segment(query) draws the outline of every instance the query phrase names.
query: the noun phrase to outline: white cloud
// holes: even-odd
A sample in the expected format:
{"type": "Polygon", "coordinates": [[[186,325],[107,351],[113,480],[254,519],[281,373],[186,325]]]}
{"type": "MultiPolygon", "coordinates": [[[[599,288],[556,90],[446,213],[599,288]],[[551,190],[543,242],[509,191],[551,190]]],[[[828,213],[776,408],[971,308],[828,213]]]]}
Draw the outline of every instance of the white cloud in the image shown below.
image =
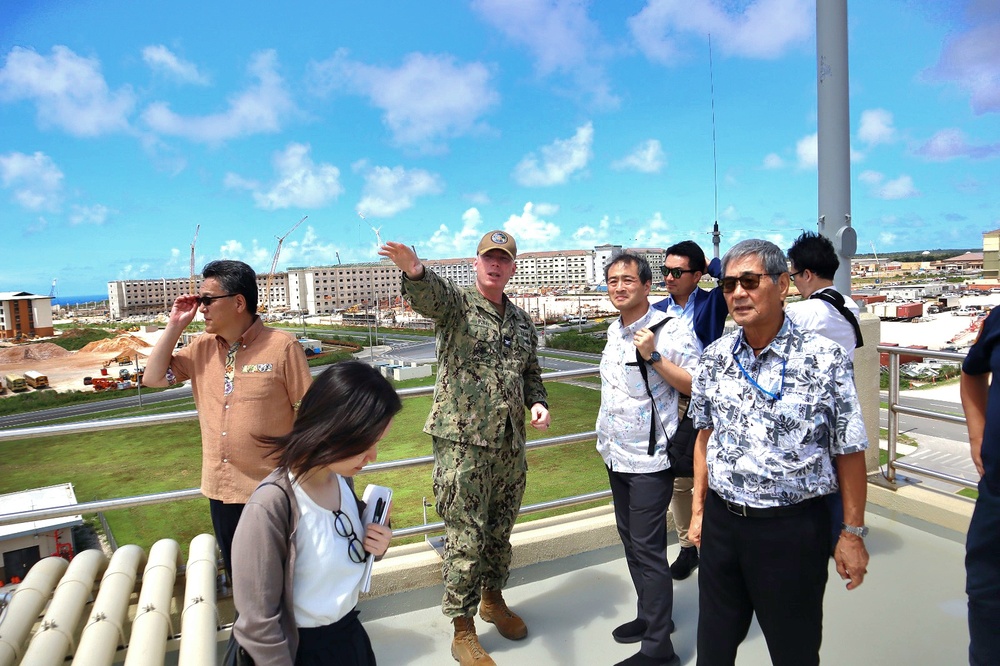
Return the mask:
{"type": "Polygon", "coordinates": [[[440,176],[421,169],[405,169],[401,166],[393,167],[375,166],[364,174],[365,182],[361,199],[357,205],[357,210],[365,216],[378,217],[390,217],[413,206],[417,197],[439,194],[445,189],[440,176]]]}
{"type": "Polygon", "coordinates": [[[109,215],[114,212],[106,206],[100,204],[96,204],[92,206],[72,205],[72,212],[69,217],[70,223],[74,225],[87,224],[102,225],[106,222],[109,215]]]}
{"type": "Polygon", "coordinates": [[[559,211],[560,207],[558,204],[554,204],[542,202],[533,203],[533,211],[536,215],[545,216],[555,215],[559,211]]]}
{"type": "Polygon", "coordinates": [[[39,151],[31,155],[18,152],[12,152],[0,156],[0,181],[5,189],[12,189],[15,201],[22,207],[31,211],[58,211],[62,197],[62,184],[64,175],[50,157],[39,151]]]}
{"type": "Polygon", "coordinates": [[[266,274],[269,270],[273,255],[273,250],[262,246],[254,238],[250,248],[246,248],[241,241],[231,239],[223,243],[220,247],[217,258],[243,261],[253,267],[256,272],[266,274]]]}
{"type": "Polygon", "coordinates": [[[383,121],[391,132],[395,143],[427,152],[441,152],[450,138],[486,131],[487,127],[482,117],[499,102],[499,95],[490,83],[491,71],[482,63],[459,64],[453,56],[412,53],[406,56],[399,68],[393,69],[368,65],[349,59],[347,51],[342,49],[327,60],[311,65],[311,72],[314,88],[321,94],[340,89],[366,96],[383,112],[383,121]]]}
{"type": "Polygon", "coordinates": [[[224,112],[202,116],[183,116],[172,111],[166,102],[154,102],[144,110],[142,117],[151,129],[161,134],[181,137],[193,141],[213,144],[248,135],[279,132],[283,119],[295,111],[295,106],[282,78],[277,71],[277,55],[272,49],[255,54],[248,66],[249,74],[258,81],[242,92],[230,98],[228,109],[224,112]]]}
{"type": "Polygon", "coordinates": [[[516,44],[526,47],[534,59],[537,74],[542,77],[560,75],[569,77],[575,90],[584,95],[598,108],[616,108],[620,101],[612,90],[603,62],[613,53],[600,33],[599,27],[587,14],[587,3],[576,0],[521,0],[517,2],[506,0],[474,0],[472,6],[485,20],[516,44]]]}
{"type": "Polygon", "coordinates": [[[893,125],[893,114],[883,109],[870,109],[862,112],[860,119],[860,126],[858,132],[858,139],[872,146],[880,144],[891,143],[895,138],[895,129],[893,125]]]}
{"type": "Polygon", "coordinates": [[[796,144],[796,152],[799,169],[809,169],[816,168],[818,164],[818,134],[811,134],[799,140],[796,144]]]}
{"type": "Polygon", "coordinates": [[[461,228],[457,232],[453,232],[446,224],[441,224],[428,241],[419,243],[420,250],[426,250],[429,256],[449,258],[454,257],[474,257],[477,244],[484,234],[482,217],[478,209],[474,207],[463,212],[461,228]]]}
{"type": "Polygon", "coordinates": [[[916,189],[910,176],[904,174],[893,180],[886,180],[884,175],[880,172],[868,170],[861,173],[858,177],[859,181],[869,187],[869,192],[873,197],[886,200],[895,200],[920,196],[920,191],[916,189]]]}
{"type": "Polygon", "coordinates": [[[210,81],[207,76],[199,72],[195,64],[180,58],[162,44],[146,46],[142,51],[143,60],[155,71],[163,72],[175,79],[183,82],[203,86],[209,85],[210,81]]]}
{"type": "Polygon", "coordinates": [[[897,239],[897,235],[893,233],[889,232],[881,232],[878,237],[878,241],[880,245],[893,245],[897,239]]]}
{"type": "MultiPolygon", "coordinates": [[[[597,245],[610,241],[612,226],[609,216],[606,215],[597,223],[596,227],[588,225],[580,226],[572,235],[573,240],[583,243],[597,245]]],[[[621,227],[621,221],[616,218],[615,223],[615,227],[621,227]]]]}
{"type": "Polygon", "coordinates": [[[320,265],[333,263],[336,259],[339,248],[336,244],[323,242],[312,226],[307,226],[301,239],[290,238],[283,244],[279,264],[279,270],[284,270],[285,267],[300,265],[320,265]]]}
{"type": "Polygon", "coordinates": [[[647,0],[646,5],[639,13],[628,19],[628,26],[638,47],[650,60],[669,65],[680,63],[695,45],[700,50],[706,35],[712,34],[714,47],[724,55],[761,59],[776,59],[795,47],[807,44],[815,31],[814,4],[811,0],[743,0],[736,2],[725,0],[703,0],[699,2],[684,0],[647,0]]]}
{"type": "Polygon", "coordinates": [[[764,157],[762,165],[764,169],[773,170],[782,168],[784,165],[784,161],[777,153],[770,153],[764,157]]]}
{"type": "Polygon", "coordinates": [[[666,164],[665,156],[660,142],[655,139],[649,139],[636,146],[630,154],[623,158],[612,163],[612,168],[618,170],[632,170],[644,173],[658,173],[666,164]]]}
{"type": "Polygon", "coordinates": [[[464,194],[465,198],[472,203],[478,205],[487,205],[492,201],[486,192],[480,191],[464,194]]]}
{"type": "Polygon", "coordinates": [[[310,149],[309,144],[290,143],[284,150],[274,154],[272,161],[277,180],[264,192],[257,182],[229,172],[223,180],[226,188],[252,190],[256,206],[266,210],[275,210],[289,208],[321,208],[337,198],[344,190],[340,182],[340,172],[338,168],[328,163],[315,164],[309,155],[310,149]]]}
{"type": "Polygon", "coordinates": [[[1000,31],[1000,12],[996,11],[996,2],[983,2],[983,8],[992,7],[992,15],[984,13],[982,22],[965,32],[961,32],[950,38],[943,48],[938,63],[927,71],[928,77],[934,80],[949,81],[953,82],[969,94],[971,106],[975,114],[1000,113],[1000,40],[996,39],[1000,31]]]}
{"type": "Polygon", "coordinates": [[[571,139],[558,139],[540,149],[542,158],[541,163],[535,153],[530,153],[515,167],[513,175],[518,183],[525,186],[549,186],[566,183],[572,175],[586,167],[592,156],[593,124],[589,122],[579,128],[571,139]]]}
{"type": "Polygon", "coordinates": [[[560,228],[537,215],[531,202],[526,202],[520,215],[512,214],[503,225],[503,229],[512,234],[518,245],[518,252],[543,250],[548,247],[560,234],[560,228]]]}
{"type": "Polygon", "coordinates": [[[916,150],[917,154],[931,161],[945,161],[960,157],[968,157],[974,159],[985,159],[1000,156],[1000,143],[975,145],[969,142],[964,132],[955,128],[947,128],[937,132],[925,143],[916,150]]]}
{"type": "Polygon", "coordinates": [[[100,70],[98,59],[80,57],[67,47],[56,44],[47,58],[32,50],[19,47],[12,47],[0,72],[0,101],[30,100],[35,104],[39,124],[45,127],[57,127],[75,136],[88,137],[129,129],[128,117],[134,108],[134,95],[127,85],[112,93],[100,70]]]}

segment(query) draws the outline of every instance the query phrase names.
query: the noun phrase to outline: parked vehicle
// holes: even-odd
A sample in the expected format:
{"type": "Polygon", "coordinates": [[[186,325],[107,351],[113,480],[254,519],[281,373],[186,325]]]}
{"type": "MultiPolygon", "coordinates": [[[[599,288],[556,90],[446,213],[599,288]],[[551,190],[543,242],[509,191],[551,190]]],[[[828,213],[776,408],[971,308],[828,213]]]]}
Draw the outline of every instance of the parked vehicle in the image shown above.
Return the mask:
{"type": "Polygon", "coordinates": [[[315,339],[299,338],[298,341],[303,348],[307,357],[311,357],[322,353],[321,341],[315,339]]]}
{"type": "Polygon", "coordinates": [[[11,373],[4,375],[3,380],[5,387],[12,392],[16,392],[27,391],[29,388],[25,379],[24,376],[11,373]]]}
{"type": "Polygon", "coordinates": [[[24,373],[24,378],[27,385],[35,389],[47,388],[49,384],[47,376],[37,371],[29,370],[24,373]]]}

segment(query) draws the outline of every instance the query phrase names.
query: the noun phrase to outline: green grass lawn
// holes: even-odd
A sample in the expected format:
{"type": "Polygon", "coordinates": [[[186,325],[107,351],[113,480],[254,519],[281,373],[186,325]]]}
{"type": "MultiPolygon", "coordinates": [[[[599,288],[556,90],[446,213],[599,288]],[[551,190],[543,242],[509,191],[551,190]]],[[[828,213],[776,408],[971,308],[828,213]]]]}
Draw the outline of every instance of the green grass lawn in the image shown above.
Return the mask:
{"type": "MultiPolygon", "coordinates": [[[[197,421],[18,441],[0,442],[0,458],[5,472],[0,477],[0,494],[71,481],[80,502],[131,496],[200,486],[201,453],[200,436],[197,421]]],[[[598,490],[608,487],[603,465],[591,442],[550,448],[528,454],[529,470],[525,504],[598,490]]],[[[178,540],[185,552],[189,541],[199,533],[212,533],[207,500],[202,499],[106,512],[106,517],[119,544],[135,543],[147,549],[157,540],[168,537],[178,540]]],[[[432,499],[429,465],[416,469],[361,474],[357,483],[359,495],[370,482],[394,488],[393,525],[398,528],[422,524],[421,497],[432,499]]],[[[553,416],[552,426],[545,435],[529,427],[529,439],[593,430],[600,399],[600,392],[567,384],[548,383],[549,401],[553,416]]],[[[379,446],[379,461],[431,455],[431,440],[421,431],[432,401],[429,395],[404,400],[404,408],[379,446]]],[[[165,409],[190,409],[190,404],[176,401],[165,409]]],[[[431,379],[401,381],[402,387],[431,379]]],[[[431,509],[427,518],[433,522],[439,520],[431,509]]],[[[533,518],[559,513],[555,511],[529,517],[533,518]]]]}

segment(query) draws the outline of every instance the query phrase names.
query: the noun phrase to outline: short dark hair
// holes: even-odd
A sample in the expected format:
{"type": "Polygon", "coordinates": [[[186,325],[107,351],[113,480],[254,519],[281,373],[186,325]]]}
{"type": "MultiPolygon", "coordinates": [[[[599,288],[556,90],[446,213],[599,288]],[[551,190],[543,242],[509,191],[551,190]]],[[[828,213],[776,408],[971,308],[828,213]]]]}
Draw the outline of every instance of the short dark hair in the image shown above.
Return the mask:
{"type": "Polygon", "coordinates": [[[256,315],[258,302],[258,288],[256,278],[256,274],[248,264],[235,260],[215,260],[205,265],[202,271],[202,279],[213,278],[218,281],[225,292],[231,294],[239,294],[244,297],[249,314],[256,315]]]}
{"type": "Polygon", "coordinates": [[[833,280],[839,266],[839,261],[833,243],[826,237],[814,232],[805,231],[797,238],[787,252],[788,258],[796,271],[809,270],[817,274],[821,279],[833,280]]]}
{"type": "Polygon", "coordinates": [[[622,252],[611,259],[604,267],[605,282],[606,282],[610,268],[616,264],[621,263],[636,264],[639,279],[642,284],[651,283],[652,279],[652,271],[647,259],[640,255],[630,252],[622,252]]]}
{"type": "Polygon", "coordinates": [[[301,402],[291,431],[283,436],[273,437],[257,437],[277,458],[277,464],[298,476],[310,470],[361,454],[377,442],[393,417],[402,409],[402,403],[393,386],[372,367],[360,361],[343,361],[330,366],[314,380],[301,402]]]}
{"type": "Polygon", "coordinates": [[[673,255],[686,257],[689,262],[689,269],[700,272],[704,274],[707,266],[707,261],[703,250],[698,244],[690,240],[686,240],[677,243],[667,248],[665,256],[673,255]]]}

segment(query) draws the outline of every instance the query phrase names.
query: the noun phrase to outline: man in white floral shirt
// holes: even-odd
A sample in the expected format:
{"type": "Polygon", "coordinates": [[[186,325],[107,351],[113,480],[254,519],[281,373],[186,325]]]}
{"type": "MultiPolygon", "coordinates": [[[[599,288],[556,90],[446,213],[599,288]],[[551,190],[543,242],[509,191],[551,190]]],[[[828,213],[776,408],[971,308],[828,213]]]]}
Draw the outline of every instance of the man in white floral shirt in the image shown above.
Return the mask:
{"type": "Polygon", "coordinates": [[[625,252],[613,258],[605,269],[609,299],[621,315],[609,328],[601,363],[602,399],[596,427],[598,435],[597,448],[606,465],[613,496],[617,526],[638,598],[636,618],[617,627],[611,634],[618,643],[641,643],[640,651],[616,666],[672,666],[680,663],[671,643],[673,594],[671,576],[666,555],[666,514],[673,488],[674,474],[667,451],[668,442],[678,429],[678,391],[688,395],[701,344],[686,323],[650,307],[648,298],[652,281],[651,268],[645,258],[625,252]],[[662,324],[655,332],[650,328],[662,324]]]}
{"type": "Polygon", "coordinates": [[[853,376],[853,364],[842,346],[796,325],[785,316],[782,305],[790,283],[785,254],[771,242],[753,239],[737,243],[723,258],[721,286],[733,319],[741,328],[706,347],[693,378],[690,411],[699,433],[695,449],[695,496],[690,538],[700,545],[698,660],[699,666],[732,665],[755,613],[766,640],[773,665],[807,666],[819,663],[823,599],[828,576],[831,516],[825,497],[840,488],[845,519],[834,552],[837,570],[850,591],[863,582],[869,557],[865,545],[866,470],[864,452],[868,445],[853,376]]]}

